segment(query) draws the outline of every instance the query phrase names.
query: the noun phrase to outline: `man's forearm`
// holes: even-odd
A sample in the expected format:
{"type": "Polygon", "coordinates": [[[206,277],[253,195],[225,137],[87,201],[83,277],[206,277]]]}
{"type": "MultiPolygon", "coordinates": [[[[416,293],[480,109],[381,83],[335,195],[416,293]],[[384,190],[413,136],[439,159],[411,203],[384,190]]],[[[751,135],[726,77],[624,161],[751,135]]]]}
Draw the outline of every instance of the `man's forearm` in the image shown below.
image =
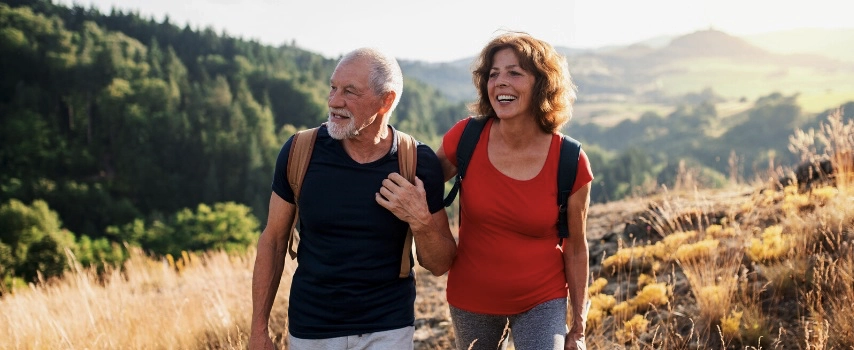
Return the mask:
{"type": "Polygon", "coordinates": [[[251,324],[251,333],[260,332],[267,333],[269,316],[274,302],[284,269],[284,258],[285,250],[277,248],[275,243],[264,241],[262,233],[262,238],[259,242],[253,273],[252,288],[253,310],[251,324]]]}

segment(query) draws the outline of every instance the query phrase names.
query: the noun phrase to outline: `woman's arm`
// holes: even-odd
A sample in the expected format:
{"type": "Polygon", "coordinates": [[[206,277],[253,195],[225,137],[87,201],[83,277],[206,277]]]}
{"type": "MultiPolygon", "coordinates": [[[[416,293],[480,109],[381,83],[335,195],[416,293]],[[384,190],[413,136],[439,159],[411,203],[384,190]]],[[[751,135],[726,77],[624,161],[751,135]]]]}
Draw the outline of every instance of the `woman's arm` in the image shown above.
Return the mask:
{"type": "Polygon", "coordinates": [[[565,349],[577,349],[577,341],[581,339],[580,343],[583,347],[583,338],[585,329],[586,315],[585,305],[587,301],[589,272],[589,254],[586,233],[586,223],[590,197],[590,182],[569,197],[567,214],[570,227],[569,237],[563,247],[565,269],[571,312],[567,317],[572,320],[572,328],[567,336],[565,349]]]}
{"type": "Polygon", "coordinates": [[[445,183],[452,178],[457,174],[457,167],[450,162],[445,153],[443,146],[440,146],[436,154],[440,162],[442,169],[445,183]]]}

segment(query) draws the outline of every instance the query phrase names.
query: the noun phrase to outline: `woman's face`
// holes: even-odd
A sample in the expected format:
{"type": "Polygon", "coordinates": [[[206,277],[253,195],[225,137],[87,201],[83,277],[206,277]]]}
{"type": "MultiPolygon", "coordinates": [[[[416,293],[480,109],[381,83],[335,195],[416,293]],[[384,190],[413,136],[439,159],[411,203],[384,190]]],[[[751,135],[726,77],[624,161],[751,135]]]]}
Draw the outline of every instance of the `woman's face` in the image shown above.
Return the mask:
{"type": "Polygon", "coordinates": [[[489,74],[487,89],[491,105],[499,119],[508,119],[523,116],[532,116],[532,110],[533,88],[535,81],[534,74],[522,68],[516,55],[512,49],[506,48],[495,53],[493,57],[493,65],[489,74]]]}

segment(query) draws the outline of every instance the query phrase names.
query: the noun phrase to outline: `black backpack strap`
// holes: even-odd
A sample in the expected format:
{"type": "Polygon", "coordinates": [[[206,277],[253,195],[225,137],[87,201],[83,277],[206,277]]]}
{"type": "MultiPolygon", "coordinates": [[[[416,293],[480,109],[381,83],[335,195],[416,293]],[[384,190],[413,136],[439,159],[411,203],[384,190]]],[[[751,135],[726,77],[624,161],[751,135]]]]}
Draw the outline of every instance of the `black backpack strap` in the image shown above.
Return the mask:
{"type": "Polygon", "coordinates": [[[560,242],[558,243],[562,245],[563,239],[569,237],[569,229],[567,217],[567,203],[576,179],[578,162],[580,156],[581,144],[580,142],[566,135],[562,135],[558,173],[558,191],[557,200],[559,208],[558,226],[560,242]]]}
{"type": "Polygon", "coordinates": [[[444,206],[447,207],[452,204],[460,188],[461,182],[465,176],[466,170],[473,153],[487,120],[487,118],[480,118],[470,117],[463,131],[457,147],[456,157],[457,161],[457,174],[455,177],[455,181],[449,193],[444,200],[444,206]]]}

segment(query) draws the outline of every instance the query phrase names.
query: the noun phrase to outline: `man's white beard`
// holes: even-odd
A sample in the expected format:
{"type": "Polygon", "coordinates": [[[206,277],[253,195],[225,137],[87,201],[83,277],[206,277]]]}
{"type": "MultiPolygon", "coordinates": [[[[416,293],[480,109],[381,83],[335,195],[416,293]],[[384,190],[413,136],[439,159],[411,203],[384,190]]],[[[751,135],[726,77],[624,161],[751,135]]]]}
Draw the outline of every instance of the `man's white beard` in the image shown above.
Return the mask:
{"type": "Polygon", "coordinates": [[[349,118],[346,124],[342,126],[334,121],[333,123],[331,112],[328,118],[327,129],[330,136],[334,139],[338,140],[342,140],[346,138],[351,138],[359,135],[359,131],[356,129],[355,122],[354,118],[348,113],[349,118]]]}

